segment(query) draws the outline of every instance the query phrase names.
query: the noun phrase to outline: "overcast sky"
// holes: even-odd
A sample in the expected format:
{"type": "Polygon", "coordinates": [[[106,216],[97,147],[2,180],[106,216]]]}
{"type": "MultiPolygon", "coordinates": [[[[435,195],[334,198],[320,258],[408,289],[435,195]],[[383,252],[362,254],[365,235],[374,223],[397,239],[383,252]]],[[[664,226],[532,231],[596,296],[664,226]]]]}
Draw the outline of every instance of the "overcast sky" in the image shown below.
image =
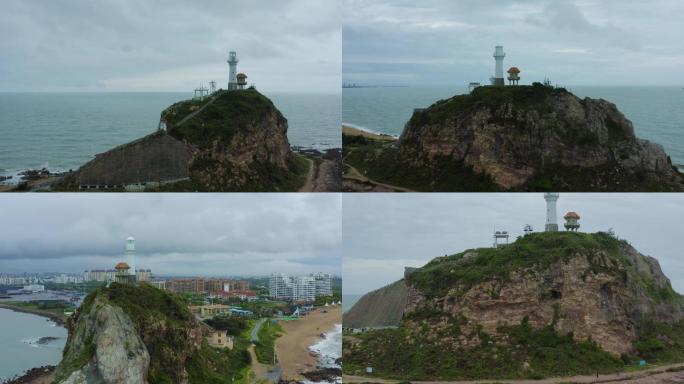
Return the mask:
{"type": "Polygon", "coordinates": [[[225,89],[228,79],[228,50],[236,50],[239,58],[238,71],[245,72],[259,90],[340,93],[341,49],[341,2],[337,0],[210,0],[196,1],[174,0],[2,0],[0,17],[0,91],[190,91],[200,84],[214,80],[225,89]]]}
{"type": "Polygon", "coordinates": [[[473,81],[487,82],[494,72],[493,46],[503,44],[506,55],[503,67],[518,66],[521,70],[521,84],[542,81],[547,75],[552,82],[564,85],[623,85],[637,84],[682,85],[684,26],[684,2],[679,0],[460,0],[422,0],[418,2],[403,0],[344,0],[343,32],[343,80],[368,84],[390,84],[463,85],[473,81]]]}
{"type": "MultiPolygon", "coordinates": [[[[436,257],[460,252],[472,248],[492,246],[494,230],[508,230],[512,240],[523,233],[524,224],[531,224],[535,231],[543,230],[545,222],[545,202],[541,193],[469,194],[462,193],[432,194],[344,194],[343,199],[344,210],[343,227],[343,289],[345,294],[361,294],[380,287],[402,278],[405,266],[419,267],[436,257]]],[[[655,257],[677,291],[684,294],[684,260],[682,246],[682,226],[681,219],[684,215],[684,194],[626,194],[577,194],[561,193],[556,207],[560,225],[567,211],[576,211],[580,216],[581,232],[605,231],[612,227],[617,236],[627,240],[641,253],[655,257]]]]}
{"type": "Polygon", "coordinates": [[[1,196],[2,222],[0,233],[0,273],[32,271],[39,272],[81,272],[87,269],[110,269],[119,261],[124,260],[125,238],[135,236],[137,250],[136,267],[149,268],[157,274],[220,276],[251,275],[265,275],[275,272],[306,274],[319,271],[339,275],[341,271],[341,196],[337,194],[105,194],[11,194],[1,196]]]}

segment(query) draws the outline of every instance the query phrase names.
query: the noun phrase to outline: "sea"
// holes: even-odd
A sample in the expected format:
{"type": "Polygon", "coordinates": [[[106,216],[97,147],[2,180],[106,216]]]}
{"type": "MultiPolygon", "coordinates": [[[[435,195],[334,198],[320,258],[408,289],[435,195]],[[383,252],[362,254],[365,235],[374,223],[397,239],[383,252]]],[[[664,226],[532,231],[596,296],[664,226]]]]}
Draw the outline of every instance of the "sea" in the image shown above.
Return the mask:
{"type": "MultiPolygon", "coordinates": [[[[568,86],[567,89],[579,97],[603,98],[615,104],[624,115],[632,121],[637,136],[662,145],[670,156],[673,162],[681,168],[684,163],[684,89],[680,86],[568,86]]],[[[449,98],[455,95],[467,93],[467,87],[457,87],[441,86],[439,87],[394,87],[348,88],[343,89],[342,102],[342,121],[346,124],[372,132],[399,136],[415,108],[425,108],[439,100],[449,98]]]]}
{"type": "Polygon", "coordinates": [[[0,308],[0,383],[20,375],[30,369],[46,365],[55,365],[59,363],[62,357],[62,351],[67,339],[67,330],[46,318],[31,314],[15,312],[11,310],[0,308]],[[38,344],[38,340],[42,337],[54,337],[58,339],[44,344],[38,344]]]}
{"type": "MultiPolygon", "coordinates": [[[[16,183],[18,171],[47,168],[54,173],[75,169],[92,159],[95,155],[153,132],[157,129],[161,111],[172,104],[193,97],[188,93],[0,93],[0,176],[12,176],[16,183]]],[[[341,147],[340,125],[341,121],[341,94],[266,93],[288,120],[288,138],[291,145],[322,150],[341,147]]]]}
{"type": "MultiPolygon", "coordinates": [[[[342,324],[336,324],[333,330],[330,331],[323,334],[323,338],[309,348],[313,352],[319,356],[319,363],[321,367],[328,368],[337,368],[341,369],[341,366],[338,362],[342,355],[342,324]]],[[[335,382],[341,384],[342,382],[342,377],[337,377],[335,382]]],[[[319,384],[314,382],[305,380],[304,384],[319,384]]]]}

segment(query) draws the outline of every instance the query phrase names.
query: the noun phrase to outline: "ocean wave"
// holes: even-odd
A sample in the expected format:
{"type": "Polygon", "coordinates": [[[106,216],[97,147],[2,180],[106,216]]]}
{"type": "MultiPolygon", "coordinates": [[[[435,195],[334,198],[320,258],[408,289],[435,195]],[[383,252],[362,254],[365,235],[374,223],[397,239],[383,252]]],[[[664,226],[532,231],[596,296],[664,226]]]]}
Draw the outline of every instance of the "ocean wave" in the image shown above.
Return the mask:
{"type": "Polygon", "coordinates": [[[318,355],[322,367],[331,368],[341,368],[337,361],[342,355],[342,324],[336,324],[334,330],[324,333],[322,338],[315,344],[309,347],[310,350],[318,355]]]}

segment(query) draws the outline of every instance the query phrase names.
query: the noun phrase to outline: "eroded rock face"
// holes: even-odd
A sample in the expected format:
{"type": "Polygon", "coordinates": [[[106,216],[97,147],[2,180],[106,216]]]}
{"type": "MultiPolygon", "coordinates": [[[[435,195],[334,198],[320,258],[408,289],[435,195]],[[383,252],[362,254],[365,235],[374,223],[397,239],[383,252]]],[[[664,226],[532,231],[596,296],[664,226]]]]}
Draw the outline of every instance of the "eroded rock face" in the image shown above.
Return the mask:
{"type": "MultiPolygon", "coordinates": [[[[474,286],[464,292],[450,291],[448,295],[427,299],[413,287],[408,288],[410,292],[405,313],[409,314],[418,308],[427,307],[440,310],[445,314],[465,317],[472,328],[479,324],[486,333],[497,335],[497,327],[504,325],[519,325],[526,317],[531,326],[537,329],[553,324],[556,331],[561,334],[572,332],[576,340],[581,341],[590,338],[600,344],[606,351],[616,354],[633,353],[639,322],[647,316],[652,316],[655,321],[671,323],[681,320],[684,316],[684,307],[680,301],[659,301],[646,291],[646,286],[604,252],[598,251],[590,254],[575,254],[567,260],[558,262],[541,271],[530,269],[512,271],[506,280],[489,280],[474,286]],[[606,269],[613,270],[607,274],[606,269]]],[[[640,273],[638,278],[653,284],[656,289],[669,287],[669,280],[663,275],[657,260],[643,255],[628,245],[622,252],[640,273]]],[[[416,328],[422,326],[422,322],[408,322],[407,326],[416,328]]],[[[477,345],[478,340],[460,340],[465,344],[477,345]]]]}
{"type": "Polygon", "coordinates": [[[211,145],[200,150],[193,159],[190,169],[193,179],[213,190],[221,190],[227,187],[237,188],[250,183],[257,184],[262,176],[261,171],[266,167],[288,169],[288,160],[292,155],[287,137],[287,121],[278,110],[274,108],[259,120],[252,123],[248,130],[239,132],[233,136],[229,142],[218,139],[212,141],[211,145]]]}
{"type": "Polygon", "coordinates": [[[108,303],[98,297],[90,307],[88,312],[79,314],[77,322],[73,326],[73,330],[70,334],[65,355],[57,370],[56,377],[65,376],[64,380],[57,382],[69,384],[106,383],[127,383],[138,384],[147,383],[147,374],[150,361],[150,357],[130,318],[119,308],[108,303]],[[71,367],[86,362],[81,368],[68,372],[71,367]]]}
{"type": "Polygon", "coordinates": [[[638,188],[640,183],[660,183],[666,188],[682,190],[682,179],[661,146],[636,137],[631,122],[610,102],[588,98],[580,99],[566,91],[539,86],[534,99],[521,101],[516,94],[491,102],[495,89],[476,89],[472,95],[462,95],[436,104],[425,110],[416,112],[406,126],[400,138],[400,149],[418,166],[428,166],[437,157],[453,158],[472,168],[475,172],[489,174],[502,189],[523,189],[537,177],[543,176],[560,189],[607,189],[638,188]],[[581,185],[576,184],[585,175],[581,185]]]}

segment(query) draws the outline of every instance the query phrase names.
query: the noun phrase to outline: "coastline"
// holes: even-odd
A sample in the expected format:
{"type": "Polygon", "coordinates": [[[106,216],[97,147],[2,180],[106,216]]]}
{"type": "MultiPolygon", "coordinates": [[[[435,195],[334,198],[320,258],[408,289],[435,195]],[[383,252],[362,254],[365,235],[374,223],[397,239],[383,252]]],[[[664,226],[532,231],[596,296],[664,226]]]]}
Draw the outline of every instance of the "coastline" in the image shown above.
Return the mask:
{"type": "Polygon", "coordinates": [[[309,380],[303,374],[320,368],[319,355],[309,348],[322,339],[322,335],[334,329],[336,324],[341,324],[342,319],[340,306],[331,307],[319,308],[302,319],[288,322],[281,322],[284,334],[276,340],[275,346],[279,364],[282,368],[281,380],[300,382],[309,380]],[[328,313],[323,313],[324,309],[328,313]]]}
{"type": "Polygon", "coordinates": [[[387,134],[380,133],[364,128],[352,125],[353,124],[343,123],[342,126],[342,134],[349,136],[362,136],[369,139],[387,141],[394,141],[398,140],[398,137],[387,134]]]}
{"type": "Polygon", "coordinates": [[[66,316],[56,314],[51,312],[40,310],[11,305],[11,304],[0,303],[0,308],[7,309],[17,312],[26,313],[48,318],[54,322],[59,326],[66,327],[66,316]]]}

